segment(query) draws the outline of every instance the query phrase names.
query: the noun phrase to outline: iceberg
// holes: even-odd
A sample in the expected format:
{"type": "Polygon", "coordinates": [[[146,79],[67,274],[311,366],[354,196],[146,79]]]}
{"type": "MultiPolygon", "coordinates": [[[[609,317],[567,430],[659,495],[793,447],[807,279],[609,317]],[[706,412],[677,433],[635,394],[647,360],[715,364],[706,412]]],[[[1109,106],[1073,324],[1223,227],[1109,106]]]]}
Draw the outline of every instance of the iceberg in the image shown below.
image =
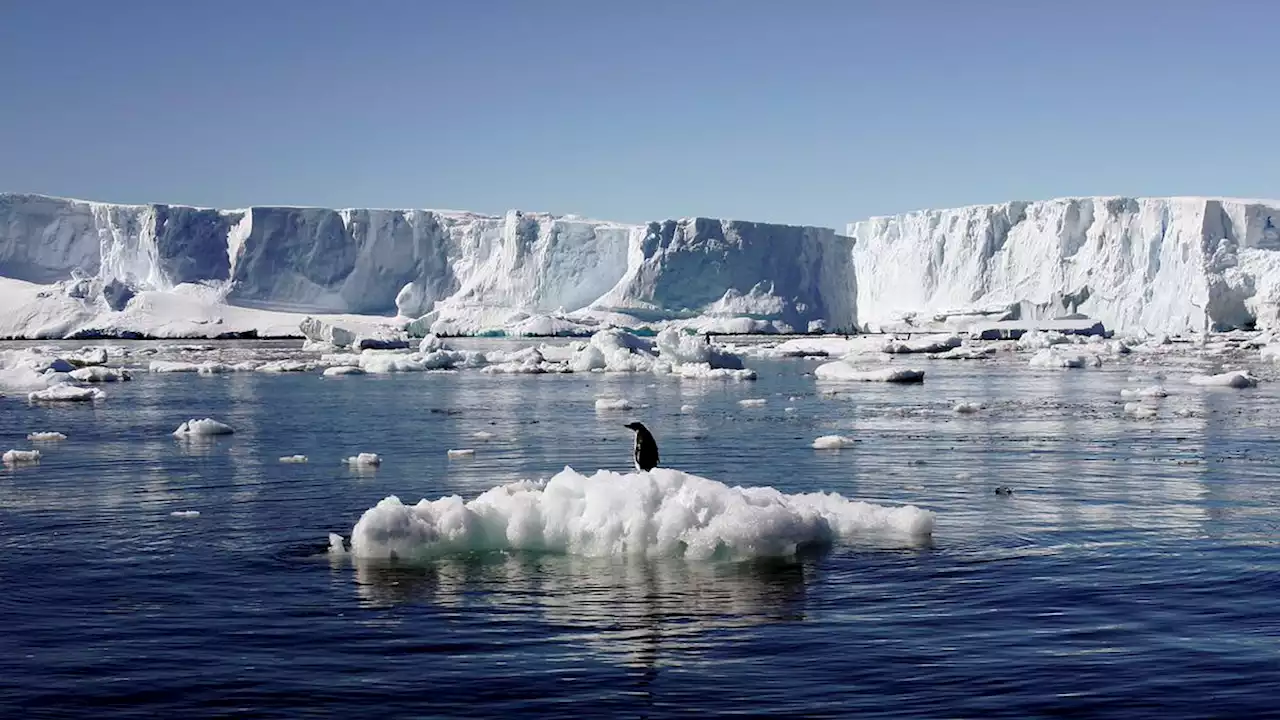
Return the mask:
{"type": "MultiPolygon", "coordinates": [[[[785,331],[816,327],[851,328],[856,320],[851,241],[830,229],[696,218],[629,224],[514,210],[498,216],[453,211],[260,207],[226,210],[160,204],[120,205],[25,194],[0,195],[0,337],[26,338],[101,337],[298,337],[300,321],[309,316],[319,323],[367,323],[372,319],[420,334],[476,334],[511,330],[518,335],[589,335],[605,327],[681,323],[697,328],[785,331]]],[[[389,337],[339,333],[317,324],[304,333],[339,347],[384,348],[389,337]]]]}
{"type": "Polygon", "coordinates": [[[858,274],[856,307],[863,327],[892,329],[957,321],[1044,320],[1085,315],[1113,330],[1176,333],[1280,324],[1280,202],[1186,197],[1164,198],[1093,197],[1007,203],[915,212],[850,223],[847,234],[854,238],[854,264],[858,274]]]}

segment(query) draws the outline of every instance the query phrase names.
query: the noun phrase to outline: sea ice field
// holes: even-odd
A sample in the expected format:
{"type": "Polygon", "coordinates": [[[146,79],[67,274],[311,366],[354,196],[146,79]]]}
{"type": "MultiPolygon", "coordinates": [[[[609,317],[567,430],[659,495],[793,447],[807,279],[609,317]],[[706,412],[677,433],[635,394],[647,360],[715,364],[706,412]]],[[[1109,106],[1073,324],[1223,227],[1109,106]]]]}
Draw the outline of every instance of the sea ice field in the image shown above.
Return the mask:
{"type": "Polygon", "coordinates": [[[582,340],[426,339],[408,350],[302,351],[302,341],[28,341],[0,343],[0,541],[5,627],[0,646],[0,716],[17,717],[365,716],[396,717],[680,717],[729,714],[768,717],[1259,717],[1272,714],[1280,675],[1280,556],[1277,349],[1264,334],[1233,332],[1197,340],[1072,338],[1046,332],[991,343],[955,337],[641,338],[620,331],[582,340]],[[642,421],[658,439],[662,463],[650,473],[633,470],[631,421],[642,421]]]}

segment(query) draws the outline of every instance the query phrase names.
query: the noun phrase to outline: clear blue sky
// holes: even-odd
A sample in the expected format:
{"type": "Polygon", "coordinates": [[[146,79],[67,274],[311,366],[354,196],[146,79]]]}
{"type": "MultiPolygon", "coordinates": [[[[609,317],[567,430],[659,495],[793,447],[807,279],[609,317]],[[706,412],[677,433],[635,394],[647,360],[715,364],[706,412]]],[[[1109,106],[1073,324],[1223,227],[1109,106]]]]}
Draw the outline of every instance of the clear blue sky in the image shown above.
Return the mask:
{"type": "Polygon", "coordinates": [[[121,202],[161,201],[227,207],[255,204],[446,208],[493,212],[522,208],[630,221],[697,215],[828,225],[919,208],[1088,194],[1280,196],[1280,170],[1276,170],[1280,3],[1273,0],[825,0],[256,0],[0,0],[0,188],[121,202]]]}

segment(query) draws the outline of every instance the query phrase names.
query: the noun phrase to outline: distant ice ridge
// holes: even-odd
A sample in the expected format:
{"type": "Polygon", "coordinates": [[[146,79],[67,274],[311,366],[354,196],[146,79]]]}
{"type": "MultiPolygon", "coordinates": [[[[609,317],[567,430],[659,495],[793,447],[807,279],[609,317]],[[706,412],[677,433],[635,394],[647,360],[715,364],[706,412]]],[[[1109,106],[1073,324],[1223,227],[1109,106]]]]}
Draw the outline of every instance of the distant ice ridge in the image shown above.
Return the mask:
{"type": "Polygon", "coordinates": [[[1219,328],[1280,326],[1280,202],[1200,198],[1141,198],[1099,197],[1008,203],[916,212],[851,223],[847,233],[855,239],[854,264],[858,272],[857,309],[862,326],[897,328],[909,321],[918,325],[944,321],[955,323],[1016,315],[1024,319],[1052,318],[1081,312],[1115,330],[1177,333],[1203,331],[1207,323],[1219,328]]]}
{"type": "MultiPolygon", "coordinates": [[[[594,556],[684,557],[703,560],[791,555],[804,546],[846,541],[868,536],[916,539],[931,535],[935,513],[912,506],[890,507],[855,501],[833,493],[786,494],[770,487],[742,488],[670,469],[624,474],[601,470],[589,477],[567,467],[547,481],[523,481],[496,487],[467,502],[457,495],[406,505],[393,495],[363,513],[350,535],[350,553],[358,558],[411,560],[478,550],[528,549],[594,556]]],[[[342,542],[331,539],[332,551],[342,551],[342,542]]]]}
{"type": "Polygon", "coordinates": [[[682,322],[710,332],[807,330],[811,327],[848,328],[856,321],[850,240],[829,229],[694,218],[636,225],[513,211],[500,216],[438,210],[383,210],[271,207],[225,210],[167,205],[118,205],[22,194],[0,194],[0,277],[20,284],[0,295],[18,310],[8,324],[0,322],[0,335],[55,337],[90,334],[153,333],[128,320],[139,313],[162,314],[165,293],[202,310],[183,309],[181,324],[161,317],[158,336],[220,336],[277,327],[277,319],[208,311],[207,305],[302,313],[345,313],[417,319],[418,333],[471,334],[497,329],[517,334],[587,334],[604,323],[627,326],[642,323],[682,322]]]}

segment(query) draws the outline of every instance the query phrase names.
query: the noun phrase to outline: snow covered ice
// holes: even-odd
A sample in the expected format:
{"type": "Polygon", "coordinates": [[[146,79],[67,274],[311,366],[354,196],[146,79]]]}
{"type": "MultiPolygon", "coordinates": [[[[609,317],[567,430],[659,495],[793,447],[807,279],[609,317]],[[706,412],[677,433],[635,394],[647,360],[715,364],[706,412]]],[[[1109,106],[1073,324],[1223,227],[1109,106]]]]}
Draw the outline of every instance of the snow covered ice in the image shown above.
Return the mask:
{"type": "MultiPolygon", "coordinates": [[[[853,540],[863,536],[928,537],[932,532],[935,513],[912,506],[889,507],[851,500],[834,493],[785,494],[771,487],[730,487],[717,481],[665,468],[627,475],[601,469],[589,478],[567,467],[547,481],[522,481],[495,487],[468,501],[456,495],[406,505],[393,495],[364,512],[350,533],[350,554],[360,558],[423,559],[451,553],[505,549],[536,550],[595,556],[676,556],[704,560],[792,555],[801,547],[853,540]]],[[[343,543],[329,542],[340,553],[343,543]]]]}
{"type": "Polygon", "coordinates": [[[5,465],[12,465],[31,464],[39,462],[41,458],[41,452],[38,450],[26,450],[12,449],[5,452],[0,458],[5,465]]]}
{"type": "Polygon", "coordinates": [[[816,438],[812,443],[813,449],[838,449],[852,446],[857,443],[855,439],[847,436],[837,435],[827,435],[816,438]]]}
{"type": "Polygon", "coordinates": [[[362,467],[368,467],[380,465],[382,461],[381,457],[377,453],[362,452],[356,455],[347,457],[345,463],[351,466],[362,467]]]}

